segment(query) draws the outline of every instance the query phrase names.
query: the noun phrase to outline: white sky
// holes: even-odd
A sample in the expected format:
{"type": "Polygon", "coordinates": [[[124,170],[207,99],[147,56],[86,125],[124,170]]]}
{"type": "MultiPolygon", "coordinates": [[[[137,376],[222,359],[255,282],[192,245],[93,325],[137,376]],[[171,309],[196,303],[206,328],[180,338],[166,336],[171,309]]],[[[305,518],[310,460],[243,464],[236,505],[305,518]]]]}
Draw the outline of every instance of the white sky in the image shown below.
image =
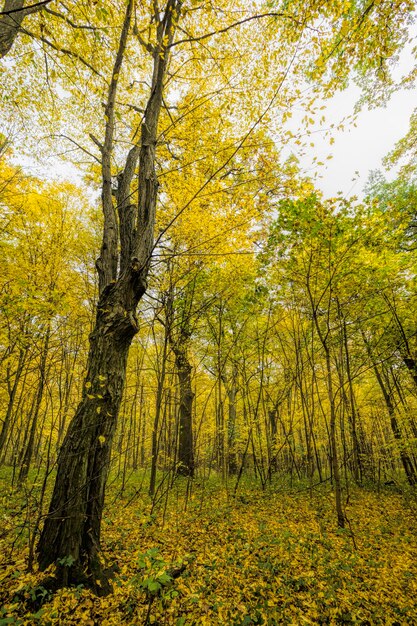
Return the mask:
{"type": "MultiPolygon", "coordinates": [[[[321,133],[313,135],[315,147],[299,160],[305,174],[312,176],[317,173],[316,185],[321,189],[326,197],[335,196],[339,190],[346,196],[356,195],[360,197],[371,170],[381,169],[390,180],[395,176],[395,171],[385,172],[381,160],[407,132],[411,114],[417,106],[417,90],[404,90],[393,95],[385,108],[363,109],[358,115],[355,128],[352,124],[346,124],[343,131],[333,131],[334,144],[330,146],[328,138],[325,139],[321,133]],[[318,168],[312,160],[315,156],[326,165],[318,168]],[[325,160],[329,154],[333,155],[332,160],[325,160]]],[[[345,92],[339,93],[329,102],[324,113],[328,122],[336,125],[353,113],[355,104],[360,98],[360,89],[353,84],[345,92]]]]}
{"type": "MultiPolygon", "coordinates": [[[[308,150],[299,161],[304,173],[315,179],[316,186],[323,191],[325,197],[332,197],[341,191],[345,197],[355,195],[361,198],[364,187],[372,170],[380,169],[389,181],[395,178],[398,168],[392,168],[388,172],[383,168],[382,160],[394,147],[397,141],[404,137],[408,130],[410,117],[417,105],[417,88],[399,91],[392,96],[385,106],[371,109],[363,108],[356,118],[356,128],[350,123],[345,124],[344,130],[333,131],[334,144],[330,146],[328,138],[324,138],[324,133],[318,132],[312,136],[316,146],[308,150]],[[324,162],[325,166],[319,167],[312,161],[316,155],[318,161],[324,162]],[[325,160],[329,154],[333,155],[332,160],[325,160]]],[[[323,111],[327,123],[322,126],[327,127],[333,123],[336,127],[345,117],[353,115],[356,102],[360,100],[361,89],[352,82],[349,87],[325,103],[327,108],[323,111]]],[[[410,41],[407,47],[401,54],[393,73],[394,79],[398,81],[410,72],[416,63],[413,47],[414,43],[410,41]]]]}

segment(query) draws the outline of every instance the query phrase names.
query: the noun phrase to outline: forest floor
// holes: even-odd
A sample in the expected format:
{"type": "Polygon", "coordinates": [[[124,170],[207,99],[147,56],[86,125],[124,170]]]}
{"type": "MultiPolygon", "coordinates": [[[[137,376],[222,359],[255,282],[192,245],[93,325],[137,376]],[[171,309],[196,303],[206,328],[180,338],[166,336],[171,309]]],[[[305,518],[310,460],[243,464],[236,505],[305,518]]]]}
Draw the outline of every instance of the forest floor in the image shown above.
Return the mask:
{"type": "Polygon", "coordinates": [[[333,497],[328,486],[319,490],[277,488],[262,492],[244,486],[235,498],[218,485],[194,485],[191,495],[181,482],[152,509],[148,498],[135,492],[134,482],[128,484],[122,497],[116,484],[111,487],[103,523],[103,555],[116,570],[113,595],[98,599],[82,587],[61,590],[35,610],[33,600],[47,593],[42,586],[42,573],[27,573],[27,530],[17,533],[19,523],[31,518],[21,511],[22,492],[2,489],[2,515],[4,532],[0,544],[0,625],[65,625],[110,626],[147,624],[181,626],[275,624],[362,624],[417,625],[417,507],[410,494],[384,491],[378,492],[351,489],[346,508],[349,525],[344,531],[336,529],[333,497]]]}

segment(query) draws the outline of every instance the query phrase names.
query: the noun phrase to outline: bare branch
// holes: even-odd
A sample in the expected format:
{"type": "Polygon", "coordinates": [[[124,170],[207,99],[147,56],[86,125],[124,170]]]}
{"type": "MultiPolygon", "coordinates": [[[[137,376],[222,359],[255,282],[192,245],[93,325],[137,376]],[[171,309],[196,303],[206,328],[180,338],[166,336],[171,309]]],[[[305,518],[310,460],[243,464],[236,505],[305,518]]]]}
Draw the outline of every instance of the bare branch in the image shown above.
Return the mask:
{"type": "Polygon", "coordinates": [[[285,13],[273,12],[266,13],[248,17],[233,23],[221,29],[196,37],[191,37],[179,40],[172,43],[170,47],[173,47],[183,43],[192,42],[198,42],[219,34],[225,33],[234,28],[245,23],[255,20],[270,17],[280,17],[289,19],[293,21],[298,24],[301,23],[293,16],[285,13]]]}
{"type": "Polygon", "coordinates": [[[143,39],[141,34],[138,28],[136,23],[133,28],[133,32],[136,37],[143,48],[150,53],[153,54],[154,50],[154,47],[143,39]]]}
{"type": "Polygon", "coordinates": [[[101,164],[101,160],[95,155],[87,149],[82,146],[70,137],[64,134],[55,134],[54,137],[59,138],[65,139],[73,144],[80,150],[92,158],[100,164],[101,164]]]}
{"type": "Polygon", "coordinates": [[[101,142],[91,133],[89,133],[89,136],[90,138],[96,145],[99,149],[101,153],[103,150],[103,146],[101,142]]]}

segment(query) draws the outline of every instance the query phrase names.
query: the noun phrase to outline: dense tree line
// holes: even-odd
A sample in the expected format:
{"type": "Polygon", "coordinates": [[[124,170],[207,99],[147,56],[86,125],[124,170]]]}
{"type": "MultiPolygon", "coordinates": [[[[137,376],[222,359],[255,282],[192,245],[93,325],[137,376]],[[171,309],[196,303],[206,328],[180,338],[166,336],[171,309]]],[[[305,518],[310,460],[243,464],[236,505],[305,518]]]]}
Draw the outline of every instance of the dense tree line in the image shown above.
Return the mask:
{"type": "Polygon", "coordinates": [[[258,3],[200,3],[169,0],[165,4],[128,2],[6,3],[0,21],[0,52],[5,58],[2,92],[1,225],[1,403],[0,462],[11,469],[11,482],[21,486],[41,476],[45,486],[31,546],[42,569],[57,563],[57,585],[82,582],[102,594],[111,590],[99,556],[101,524],[108,475],[115,472],[124,485],[130,473],[146,470],[147,489],[154,500],[174,481],[216,474],[236,492],[244,476],[252,476],[262,489],[284,478],[334,484],[338,526],[346,526],[342,493],[347,485],[417,480],[415,411],[417,372],[415,341],[415,186],[409,169],[393,184],[374,176],[364,202],[324,198],[299,171],[295,158],[282,159],[283,147],[300,144],[321,108],[318,99],[346,85],[352,72],[361,78],[367,100],[379,101],[397,88],[389,70],[406,41],[413,3],[258,3]],[[78,186],[39,180],[13,165],[17,157],[35,159],[46,153],[65,155],[85,177],[78,186]],[[298,137],[284,126],[296,106],[307,113],[298,137]],[[54,482],[51,501],[45,502],[46,484],[54,482]],[[100,196],[101,214],[93,195],[100,196]]]}

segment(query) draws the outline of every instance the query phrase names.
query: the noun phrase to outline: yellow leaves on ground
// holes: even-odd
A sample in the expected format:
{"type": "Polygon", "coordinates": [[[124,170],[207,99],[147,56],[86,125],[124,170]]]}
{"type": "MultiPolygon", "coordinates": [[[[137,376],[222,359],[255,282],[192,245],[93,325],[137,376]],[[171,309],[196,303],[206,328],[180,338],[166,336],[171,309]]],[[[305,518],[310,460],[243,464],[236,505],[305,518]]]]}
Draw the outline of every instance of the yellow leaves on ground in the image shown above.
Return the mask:
{"type": "MultiPolygon", "coordinates": [[[[346,512],[350,521],[350,530],[334,531],[332,499],[326,493],[314,494],[311,500],[307,493],[264,493],[246,492],[233,498],[223,490],[211,493],[198,488],[185,507],[182,489],[176,488],[173,492],[164,512],[149,516],[146,505],[137,501],[126,507],[112,505],[105,516],[105,557],[118,571],[114,583],[114,594],[100,600],[81,588],[62,590],[35,615],[23,615],[22,594],[30,597],[36,587],[42,584],[40,575],[11,572],[10,564],[3,579],[5,607],[3,614],[6,619],[19,616],[21,624],[97,624],[111,626],[144,624],[149,609],[149,623],[182,626],[200,625],[303,624],[412,624],[417,622],[417,545],[414,519],[409,504],[398,495],[353,492],[346,512]],[[152,588],[152,579],[165,581],[164,575],[177,563],[185,563],[185,569],[178,578],[162,584],[155,594],[144,590],[143,581],[152,588]]],[[[22,561],[13,568],[22,568],[22,561]]]]}

